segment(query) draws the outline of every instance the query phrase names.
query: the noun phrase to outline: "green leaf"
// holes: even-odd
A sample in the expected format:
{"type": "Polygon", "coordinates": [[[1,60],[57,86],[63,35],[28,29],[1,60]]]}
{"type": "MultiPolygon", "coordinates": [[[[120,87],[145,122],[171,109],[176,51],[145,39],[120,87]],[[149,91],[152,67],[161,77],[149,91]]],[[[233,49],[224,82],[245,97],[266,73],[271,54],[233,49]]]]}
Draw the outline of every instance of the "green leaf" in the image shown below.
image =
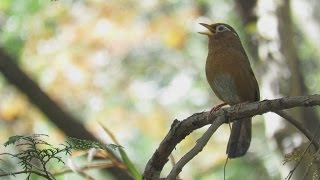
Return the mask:
{"type": "Polygon", "coordinates": [[[5,147],[11,144],[14,144],[22,138],[23,138],[23,136],[15,135],[17,136],[13,136],[9,137],[8,142],[7,140],[4,144],[5,147]]]}
{"type": "Polygon", "coordinates": [[[114,144],[108,144],[107,147],[113,150],[116,150],[118,148],[124,148],[122,146],[114,144]]]}
{"type": "Polygon", "coordinates": [[[117,149],[119,150],[121,156],[123,161],[127,166],[129,170],[132,174],[134,176],[135,180],[141,180],[142,178],[141,174],[139,173],[129,158],[126,153],[122,148],[117,149]]]}

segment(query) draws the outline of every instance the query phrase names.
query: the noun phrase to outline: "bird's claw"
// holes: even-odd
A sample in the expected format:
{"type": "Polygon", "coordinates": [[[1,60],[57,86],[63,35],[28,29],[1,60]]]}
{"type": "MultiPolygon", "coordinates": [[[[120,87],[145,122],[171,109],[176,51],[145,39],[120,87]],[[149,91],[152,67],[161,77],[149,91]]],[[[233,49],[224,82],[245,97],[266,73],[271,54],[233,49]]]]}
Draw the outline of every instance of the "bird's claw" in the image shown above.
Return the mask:
{"type": "Polygon", "coordinates": [[[226,103],[222,103],[218,105],[213,107],[210,111],[208,115],[208,118],[211,117],[212,114],[217,111],[221,109],[221,107],[225,106],[226,105],[228,104],[226,103]]]}

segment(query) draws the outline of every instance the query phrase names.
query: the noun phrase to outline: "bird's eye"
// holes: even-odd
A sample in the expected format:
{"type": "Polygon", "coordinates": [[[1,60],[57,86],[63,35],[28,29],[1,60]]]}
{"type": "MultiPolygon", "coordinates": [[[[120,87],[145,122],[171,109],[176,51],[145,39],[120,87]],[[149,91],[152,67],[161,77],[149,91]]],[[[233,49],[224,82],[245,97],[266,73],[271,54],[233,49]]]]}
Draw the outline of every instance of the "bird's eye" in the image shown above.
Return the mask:
{"type": "Polygon", "coordinates": [[[219,25],[216,27],[216,31],[219,32],[230,31],[228,28],[223,25],[219,25]]]}

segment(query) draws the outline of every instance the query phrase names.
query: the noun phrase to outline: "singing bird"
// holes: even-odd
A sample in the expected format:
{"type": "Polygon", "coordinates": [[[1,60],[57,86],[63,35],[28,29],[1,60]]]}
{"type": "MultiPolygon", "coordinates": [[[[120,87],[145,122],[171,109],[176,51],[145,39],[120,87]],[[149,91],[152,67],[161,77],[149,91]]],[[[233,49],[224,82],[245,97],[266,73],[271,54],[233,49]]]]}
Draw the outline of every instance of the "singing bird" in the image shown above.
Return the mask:
{"type": "MultiPolygon", "coordinates": [[[[205,68],[207,80],[211,88],[217,97],[224,102],[223,104],[233,105],[241,103],[245,103],[259,101],[260,97],[258,84],[250,65],[248,57],[242,45],[239,37],[235,30],[229,25],[222,23],[209,24],[199,23],[209,30],[206,32],[199,32],[205,35],[209,38],[208,49],[208,54],[205,68]]],[[[229,158],[236,158],[245,155],[250,146],[252,130],[252,122],[251,118],[245,118],[233,122],[230,136],[226,152],[229,158]]]]}

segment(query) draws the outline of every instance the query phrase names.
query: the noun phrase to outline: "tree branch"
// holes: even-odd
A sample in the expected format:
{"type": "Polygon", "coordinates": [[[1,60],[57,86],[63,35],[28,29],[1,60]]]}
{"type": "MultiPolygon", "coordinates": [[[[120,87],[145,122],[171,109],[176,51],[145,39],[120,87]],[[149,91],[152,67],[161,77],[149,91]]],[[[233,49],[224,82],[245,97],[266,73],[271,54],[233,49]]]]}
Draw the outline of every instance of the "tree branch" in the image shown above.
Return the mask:
{"type": "MultiPolygon", "coordinates": [[[[246,117],[250,117],[272,111],[273,112],[300,106],[306,106],[304,107],[320,105],[320,95],[310,95],[308,96],[303,96],[289,97],[272,100],[265,100],[260,102],[256,102],[245,104],[232,106],[228,108],[224,108],[212,114],[208,117],[209,112],[196,113],[186,119],[182,121],[174,120],[171,126],[170,130],[157,149],[147,164],[144,172],[143,179],[159,179],[161,171],[168,160],[169,156],[178,143],[179,143],[188,135],[193,131],[202,127],[206,125],[211,124],[218,127],[209,128],[211,132],[213,131],[224,123],[231,122],[235,120],[240,119],[246,117]],[[212,122],[217,121],[214,123],[212,122]]],[[[178,172],[183,166],[181,167],[174,167],[173,171],[178,172]]],[[[181,159],[177,164],[185,164],[185,160],[181,159]]],[[[313,142],[317,144],[316,147],[320,147],[318,142],[313,142]]],[[[193,158],[188,157],[188,160],[193,158]]],[[[199,149],[202,150],[201,146],[199,149]]]]}
{"type": "Polygon", "coordinates": [[[301,125],[298,120],[296,120],[286,112],[282,111],[275,111],[274,113],[278,114],[280,116],[288,121],[303,133],[309,140],[314,146],[317,149],[319,149],[319,145],[317,141],[316,143],[314,140],[314,135],[306,128],[301,125]]]}
{"type": "Polygon", "coordinates": [[[219,127],[224,123],[225,118],[221,116],[218,116],[216,119],[208,129],[197,141],[196,145],[187,153],[181,158],[173,168],[167,177],[166,180],[175,180],[178,175],[182,170],[183,167],[200,152],[202,151],[202,150],[210,139],[211,137],[218,128],[219,127]]]}

